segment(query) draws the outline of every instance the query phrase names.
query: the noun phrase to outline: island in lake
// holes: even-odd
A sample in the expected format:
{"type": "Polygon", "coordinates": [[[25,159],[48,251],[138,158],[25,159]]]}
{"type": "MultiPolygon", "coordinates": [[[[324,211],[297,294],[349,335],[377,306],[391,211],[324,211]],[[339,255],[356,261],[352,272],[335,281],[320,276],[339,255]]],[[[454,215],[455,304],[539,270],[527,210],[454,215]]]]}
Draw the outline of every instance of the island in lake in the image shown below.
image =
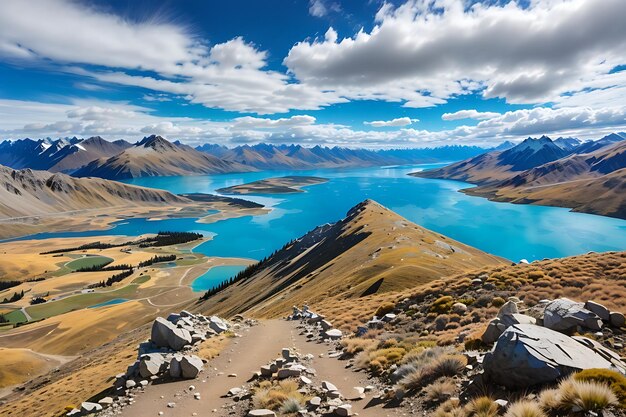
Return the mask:
{"type": "Polygon", "coordinates": [[[227,187],[218,189],[217,192],[228,194],[284,194],[305,192],[301,188],[305,186],[320,184],[328,181],[328,179],[319,177],[309,176],[286,176],[282,177],[269,178],[235,186],[227,187]]]}

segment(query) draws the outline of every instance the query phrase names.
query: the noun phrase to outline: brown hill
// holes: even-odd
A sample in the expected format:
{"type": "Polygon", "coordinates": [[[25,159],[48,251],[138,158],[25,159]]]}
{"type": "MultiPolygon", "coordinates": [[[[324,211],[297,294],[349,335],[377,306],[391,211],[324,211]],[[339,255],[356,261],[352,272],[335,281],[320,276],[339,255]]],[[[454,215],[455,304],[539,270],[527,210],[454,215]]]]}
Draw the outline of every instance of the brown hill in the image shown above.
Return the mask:
{"type": "Polygon", "coordinates": [[[0,216],[5,218],[48,214],[67,211],[119,206],[169,205],[191,202],[186,199],[165,191],[134,186],[107,180],[92,178],[74,178],[64,174],[54,174],[46,171],[16,170],[0,166],[0,216]]]}
{"type": "Polygon", "coordinates": [[[537,204],[572,208],[575,211],[604,215],[626,219],[626,141],[601,148],[591,153],[566,157],[521,173],[509,179],[465,190],[467,194],[486,197],[496,201],[530,204],[537,204]]]}
{"type": "Polygon", "coordinates": [[[95,160],[72,174],[78,177],[97,177],[116,180],[149,176],[167,176],[211,174],[233,172],[250,171],[250,168],[235,162],[226,161],[199,151],[185,145],[172,143],[161,137],[153,135],[144,139],[135,145],[110,158],[102,158],[95,160]]]}
{"type": "Polygon", "coordinates": [[[518,173],[535,167],[561,158],[567,155],[569,151],[562,149],[545,135],[538,139],[529,138],[514,147],[501,152],[494,151],[452,164],[441,168],[414,173],[410,175],[427,178],[449,179],[463,181],[475,184],[491,184],[511,177],[518,173]]]}
{"type": "Polygon", "coordinates": [[[133,145],[123,140],[113,142],[107,141],[98,136],[87,139],[77,143],[68,145],[55,154],[50,160],[47,169],[52,172],[60,172],[69,173],[74,171],[98,158],[106,158],[114,156],[118,154],[133,145]]]}
{"type": "Polygon", "coordinates": [[[200,309],[227,315],[246,311],[261,316],[275,316],[283,314],[294,304],[315,303],[330,297],[340,299],[354,299],[371,294],[398,290],[417,286],[442,277],[479,267],[501,264],[504,260],[458,242],[414,224],[370,199],[350,209],[346,218],[334,224],[321,226],[289,244],[250,271],[248,276],[208,299],[200,309]]]}

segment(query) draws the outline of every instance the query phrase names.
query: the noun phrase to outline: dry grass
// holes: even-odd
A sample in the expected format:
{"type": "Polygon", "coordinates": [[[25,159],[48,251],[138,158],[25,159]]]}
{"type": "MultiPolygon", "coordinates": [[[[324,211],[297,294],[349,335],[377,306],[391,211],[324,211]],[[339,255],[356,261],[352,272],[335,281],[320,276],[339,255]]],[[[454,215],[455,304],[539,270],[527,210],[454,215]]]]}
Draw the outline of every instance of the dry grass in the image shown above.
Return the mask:
{"type": "Polygon", "coordinates": [[[463,355],[443,354],[442,350],[430,349],[424,351],[421,355],[417,356],[413,361],[406,364],[407,372],[399,383],[407,390],[416,390],[437,379],[443,377],[452,377],[462,373],[467,364],[467,360],[463,355]]]}
{"type": "Polygon", "coordinates": [[[459,401],[457,398],[448,400],[442,404],[433,412],[432,417],[467,417],[467,413],[465,409],[461,406],[459,401]]]}
{"type": "Polygon", "coordinates": [[[621,408],[626,409],[626,376],[623,375],[617,372],[606,369],[586,369],[574,375],[574,379],[578,381],[591,381],[603,383],[610,387],[613,392],[617,397],[621,408]]]}
{"type": "Polygon", "coordinates": [[[535,402],[527,400],[522,400],[511,404],[504,416],[505,417],[547,417],[541,407],[535,402]]]}
{"type": "Polygon", "coordinates": [[[434,382],[424,388],[423,392],[424,392],[426,401],[436,403],[440,403],[452,397],[457,390],[457,386],[451,381],[447,379],[442,379],[442,380],[434,382]]]}
{"type": "Polygon", "coordinates": [[[489,397],[484,396],[473,399],[467,404],[466,409],[470,417],[496,417],[498,414],[499,406],[489,397]]]}
{"type": "Polygon", "coordinates": [[[282,413],[288,413],[297,412],[305,402],[304,396],[298,392],[299,386],[295,380],[291,379],[287,379],[279,382],[262,381],[254,391],[253,399],[253,403],[256,408],[275,410],[273,411],[281,410],[282,413]],[[297,407],[294,411],[290,411],[297,407]]]}
{"type": "Polygon", "coordinates": [[[340,342],[344,348],[344,352],[348,354],[353,356],[361,352],[366,351],[370,351],[376,348],[378,341],[373,339],[353,338],[344,339],[340,342]]]}
{"type": "Polygon", "coordinates": [[[600,411],[618,404],[617,398],[609,386],[602,383],[591,381],[579,381],[573,378],[569,378],[561,382],[558,389],[558,405],[557,409],[552,411],[566,410],[572,412],[579,412],[600,411]]]}

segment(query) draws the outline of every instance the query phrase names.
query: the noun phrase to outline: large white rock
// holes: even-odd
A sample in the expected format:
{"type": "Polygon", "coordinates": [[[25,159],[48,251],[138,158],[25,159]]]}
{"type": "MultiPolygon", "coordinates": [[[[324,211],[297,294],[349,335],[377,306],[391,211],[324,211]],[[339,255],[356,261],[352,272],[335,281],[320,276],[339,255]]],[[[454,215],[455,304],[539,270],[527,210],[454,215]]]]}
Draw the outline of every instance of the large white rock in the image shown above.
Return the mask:
{"type": "Polygon", "coordinates": [[[507,328],[513,325],[522,324],[536,324],[536,318],[522,314],[507,314],[498,317],[492,320],[487,327],[481,338],[484,343],[489,344],[494,343],[507,328]]]}
{"type": "Polygon", "coordinates": [[[194,355],[184,355],[180,362],[181,372],[182,377],[187,379],[194,378],[203,370],[203,364],[202,360],[198,357],[194,355]]]}
{"type": "Polygon", "coordinates": [[[228,330],[228,326],[227,325],[223,320],[216,316],[211,316],[209,320],[209,324],[210,328],[218,334],[228,330]]]}
{"type": "Polygon", "coordinates": [[[192,340],[190,332],[184,329],[179,328],[169,321],[159,316],[153,323],[151,334],[151,341],[160,347],[168,347],[174,350],[180,350],[185,346],[191,344],[192,340]]]}
{"type": "Polygon", "coordinates": [[[248,412],[247,416],[252,417],[276,417],[276,413],[271,410],[267,409],[256,409],[248,412]]]}
{"type": "Polygon", "coordinates": [[[329,338],[334,340],[339,339],[342,337],[342,333],[340,330],[336,329],[332,329],[325,332],[325,336],[329,338]]]}
{"type": "Polygon", "coordinates": [[[566,298],[561,298],[548,303],[544,311],[544,318],[543,320],[544,326],[550,329],[560,331],[568,331],[574,329],[579,326],[593,330],[600,330],[602,327],[602,321],[598,315],[586,309],[582,303],[575,302],[566,298]]]}
{"type": "Polygon", "coordinates": [[[82,402],[80,410],[82,414],[88,414],[100,411],[104,408],[99,404],[97,403],[87,402],[82,402]]]}
{"type": "Polygon", "coordinates": [[[520,324],[509,327],[499,338],[492,351],[486,354],[483,363],[486,377],[498,384],[513,388],[519,388],[552,382],[573,372],[584,369],[597,368],[611,368],[611,363],[593,351],[567,335],[540,326],[529,324],[520,324]]]}

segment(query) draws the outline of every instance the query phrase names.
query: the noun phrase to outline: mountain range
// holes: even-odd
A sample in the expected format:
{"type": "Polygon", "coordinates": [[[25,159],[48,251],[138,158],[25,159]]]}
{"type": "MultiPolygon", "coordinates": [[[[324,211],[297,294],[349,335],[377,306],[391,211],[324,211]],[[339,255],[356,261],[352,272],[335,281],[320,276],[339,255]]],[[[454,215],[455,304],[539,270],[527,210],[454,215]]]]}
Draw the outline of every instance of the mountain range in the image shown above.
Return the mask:
{"type": "Polygon", "coordinates": [[[418,177],[451,179],[469,182],[479,186],[462,191],[468,194],[486,197],[496,201],[559,206],[571,208],[576,211],[626,218],[626,135],[613,133],[598,140],[583,143],[573,147],[573,142],[569,140],[558,143],[545,136],[538,139],[529,138],[511,149],[501,152],[491,152],[437,169],[411,174],[418,177]],[[567,148],[562,145],[568,143],[567,148]]]}
{"type": "Polygon", "coordinates": [[[81,177],[96,176],[108,179],[125,179],[144,176],[195,175],[262,170],[333,168],[392,165],[454,161],[475,156],[493,150],[503,150],[515,145],[507,141],[496,148],[488,149],[476,146],[446,146],[430,148],[372,150],[317,146],[310,148],[299,145],[276,145],[268,144],[244,145],[231,148],[214,144],[206,144],[193,148],[178,141],[170,142],[160,136],[152,135],[134,144],[121,140],[110,142],[98,136],[85,139],[73,138],[5,141],[0,144],[0,164],[15,169],[28,168],[53,172],[61,172],[81,177]]]}

